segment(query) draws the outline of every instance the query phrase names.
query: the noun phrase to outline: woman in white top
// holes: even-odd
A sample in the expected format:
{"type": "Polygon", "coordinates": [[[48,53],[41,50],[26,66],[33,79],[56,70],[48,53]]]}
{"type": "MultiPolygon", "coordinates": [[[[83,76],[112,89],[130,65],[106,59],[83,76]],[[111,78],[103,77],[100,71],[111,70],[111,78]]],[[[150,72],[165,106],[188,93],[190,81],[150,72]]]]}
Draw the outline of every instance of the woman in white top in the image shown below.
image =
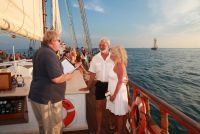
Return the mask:
{"type": "Polygon", "coordinates": [[[128,113],[128,100],[126,83],[124,83],[124,79],[127,79],[127,73],[126,69],[127,63],[127,55],[126,51],[123,47],[119,46],[111,48],[111,57],[110,55],[111,60],[113,60],[115,64],[113,68],[109,71],[108,90],[110,93],[111,94],[110,99],[107,100],[106,108],[110,110],[116,117],[116,121],[117,131],[114,133],[117,134],[121,134],[124,122],[125,115],[128,113]]]}

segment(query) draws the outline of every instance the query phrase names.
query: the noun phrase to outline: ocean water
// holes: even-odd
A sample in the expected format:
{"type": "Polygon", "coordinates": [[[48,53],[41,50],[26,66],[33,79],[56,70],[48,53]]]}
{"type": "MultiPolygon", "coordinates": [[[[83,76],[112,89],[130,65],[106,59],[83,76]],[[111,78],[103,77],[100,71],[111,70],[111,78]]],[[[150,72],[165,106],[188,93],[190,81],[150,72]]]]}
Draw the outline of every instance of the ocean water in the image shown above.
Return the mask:
{"type": "MultiPolygon", "coordinates": [[[[131,48],[127,49],[128,57],[128,70],[127,68],[129,79],[148,90],[156,96],[164,100],[168,103],[184,113],[199,123],[200,123],[200,49],[159,49],[155,51],[148,49],[136,49],[131,48]]],[[[174,134],[181,133],[188,133],[187,130],[169,116],[169,129],[170,133],[174,134]]],[[[160,124],[160,112],[153,106],[151,106],[151,112],[154,116],[153,117],[156,122],[160,124]]]]}
{"type": "MultiPolygon", "coordinates": [[[[20,54],[26,53],[27,54],[28,53],[28,49],[15,49],[15,53],[22,53],[20,54]]],[[[7,54],[13,54],[13,50],[12,49],[9,49],[5,50],[7,54]]],[[[37,49],[33,49],[34,53],[36,50],[37,49]]]]}

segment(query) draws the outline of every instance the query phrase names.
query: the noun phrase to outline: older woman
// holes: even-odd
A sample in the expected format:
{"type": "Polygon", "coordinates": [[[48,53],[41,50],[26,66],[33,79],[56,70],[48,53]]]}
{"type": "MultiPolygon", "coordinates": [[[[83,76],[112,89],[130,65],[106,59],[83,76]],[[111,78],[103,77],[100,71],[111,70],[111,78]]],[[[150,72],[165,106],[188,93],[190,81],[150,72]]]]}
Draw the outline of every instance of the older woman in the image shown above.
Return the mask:
{"type": "Polygon", "coordinates": [[[117,132],[116,130],[115,134],[122,134],[122,130],[124,122],[124,118],[128,111],[128,100],[126,84],[123,80],[127,79],[127,73],[126,69],[127,63],[127,57],[126,50],[122,47],[119,46],[111,48],[111,57],[110,55],[111,60],[113,60],[115,64],[113,68],[109,70],[108,90],[110,93],[111,94],[110,99],[107,100],[106,108],[110,110],[116,117],[117,122],[116,127],[117,125],[117,132]]]}
{"type": "Polygon", "coordinates": [[[33,58],[33,78],[31,84],[29,95],[29,98],[31,102],[32,108],[39,125],[39,128],[40,134],[53,134],[51,133],[61,134],[62,132],[62,101],[64,98],[66,83],[65,81],[69,80],[73,77],[72,76],[71,74],[63,74],[63,69],[58,57],[57,57],[56,53],[60,48],[60,43],[59,34],[55,31],[51,30],[46,32],[43,38],[43,44],[40,49],[36,52],[33,58]]]}

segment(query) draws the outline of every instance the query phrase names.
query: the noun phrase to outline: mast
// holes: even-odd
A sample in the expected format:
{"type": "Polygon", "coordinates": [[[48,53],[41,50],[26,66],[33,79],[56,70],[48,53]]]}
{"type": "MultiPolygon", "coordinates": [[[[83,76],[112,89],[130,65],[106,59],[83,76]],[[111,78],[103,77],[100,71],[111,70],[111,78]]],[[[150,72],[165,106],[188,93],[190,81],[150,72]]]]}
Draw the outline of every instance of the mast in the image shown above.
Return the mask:
{"type": "Polygon", "coordinates": [[[157,43],[157,39],[155,37],[154,39],[154,48],[157,48],[157,44],[155,43],[157,43]]]}
{"type": "Polygon", "coordinates": [[[84,32],[84,36],[85,42],[84,41],[86,48],[88,48],[89,53],[91,54],[91,50],[92,46],[90,36],[87,22],[86,15],[85,11],[84,6],[83,0],[78,0],[80,9],[80,12],[82,20],[84,32]]]}
{"type": "Polygon", "coordinates": [[[62,27],[60,15],[59,6],[58,0],[51,0],[52,12],[52,25],[51,29],[56,30],[60,35],[62,32],[62,27]]]}
{"type": "Polygon", "coordinates": [[[47,17],[46,10],[46,0],[42,0],[42,4],[43,16],[43,33],[45,33],[47,29],[46,22],[46,15],[47,17]]]}
{"type": "Polygon", "coordinates": [[[71,11],[68,0],[65,0],[65,8],[66,6],[68,13],[67,11],[68,15],[67,13],[69,20],[69,27],[70,33],[72,37],[73,43],[72,45],[76,48],[78,45],[75,32],[74,27],[73,21],[73,17],[71,13],[71,11]]]}

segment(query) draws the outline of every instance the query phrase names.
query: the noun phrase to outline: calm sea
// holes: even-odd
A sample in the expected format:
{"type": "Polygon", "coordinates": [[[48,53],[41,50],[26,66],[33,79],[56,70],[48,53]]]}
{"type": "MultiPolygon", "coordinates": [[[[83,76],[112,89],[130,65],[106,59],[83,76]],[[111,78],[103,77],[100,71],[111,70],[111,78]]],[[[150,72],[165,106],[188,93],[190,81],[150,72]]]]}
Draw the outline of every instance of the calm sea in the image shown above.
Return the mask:
{"type": "MultiPolygon", "coordinates": [[[[128,57],[128,71],[129,79],[133,81],[139,85],[143,87],[158,97],[164,100],[168,103],[184,113],[199,123],[200,123],[200,49],[159,49],[155,51],[148,49],[127,49],[128,57]]],[[[170,129],[170,133],[187,133],[186,128],[182,127],[170,117],[169,120],[170,129]]],[[[160,112],[156,108],[152,106],[152,113],[155,114],[153,117],[156,121],[156,122],[160,122],[160,112]]]]}

